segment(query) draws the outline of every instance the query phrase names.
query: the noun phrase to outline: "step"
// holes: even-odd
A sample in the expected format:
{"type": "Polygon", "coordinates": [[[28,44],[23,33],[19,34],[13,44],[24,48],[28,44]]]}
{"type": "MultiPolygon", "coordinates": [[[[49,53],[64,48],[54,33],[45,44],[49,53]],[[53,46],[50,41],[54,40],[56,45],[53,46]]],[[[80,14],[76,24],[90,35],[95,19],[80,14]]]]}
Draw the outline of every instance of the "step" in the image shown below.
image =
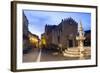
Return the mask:
{"type": "Polygon", "coordinates": [[[68,48],[67,51],[78,52],[80,50],[77,48],[68,48]]]}
{"type": "Polygon", "coordinates": [[[76,55],[65,53],[62,54],[66,57],[80,57],[80,55],[76,54],[78,55],[76,55]]]}
{"type": "Polygon", "coordinates": [[[71,52],[73,51],[65,51],[64,53],[76,55],[79,55],[81,53],[77,51],[75,51],[71,52]]]}
{"type": "MultiPolygon", "coordinates": [[[[75,52],[77,51],[71,52],[73,51],[67,51],[67,50],[63,52],[64,57],[65,56],[72,57],[80,57],[80,52],[75,52]]],[[[85,54],[83,55],[87,56],[91,55],[91,51],[85,51],[85,54]]]]}

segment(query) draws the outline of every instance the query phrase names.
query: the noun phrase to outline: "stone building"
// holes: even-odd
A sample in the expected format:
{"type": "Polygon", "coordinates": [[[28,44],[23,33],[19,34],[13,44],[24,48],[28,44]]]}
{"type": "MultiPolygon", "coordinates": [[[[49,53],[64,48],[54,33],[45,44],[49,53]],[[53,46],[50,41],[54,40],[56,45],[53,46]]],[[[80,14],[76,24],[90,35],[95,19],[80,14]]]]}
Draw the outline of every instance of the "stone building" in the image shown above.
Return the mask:
{"type": "Polygon", "coordinates": [[[47,45],[45,34],[44,32],[42,35],[41,33],[41,39],[40,44],[40,48],[45,48],[47,45]]]}
{"type": "Polygon", "coordinates": [[[34,34],[29,31],[28,35],[29,37],[29,43],[31,48],[38,48],[39,46],[39,37],[38,36],[34,34]]]}
{"type": "Polygon", "coordinates": [[[46,25],[45,28],[46,39],[48,44],[54,44],[63,48],[73,47],[77,45],[76,38],[78,26],[78,24],[74,19],[70,18],[65,18],[67,19],[63,19],[60,24],[56,25],[46,25]]]}
{"type": "MultiPolygon", "coordinates": [[[[57,28],[57,26],[55,25],[47,25],[46,23],[45,30],[45,37],[47,42],[45,43],[48,45],[52,44],[53,43],[53,39],[54,33],[53,35],[53,30],[57,28]]],[[[55,39],[55,41],[56,41],[56,40],[55,39]]]]}
{"type": "Polygon", "coordinates": [[[84,46],[91,46],[91,30],[87,30],[86,32],[85,30],[85,35],[86,39],[84,41],[84,46]]]}
{"type": "Polygon", "coordinates": [[[26,51],[28,48],[29,39],[28,34],[28,21],[26,16],[25,15],[23,11],[23,51],[26,51]]]}

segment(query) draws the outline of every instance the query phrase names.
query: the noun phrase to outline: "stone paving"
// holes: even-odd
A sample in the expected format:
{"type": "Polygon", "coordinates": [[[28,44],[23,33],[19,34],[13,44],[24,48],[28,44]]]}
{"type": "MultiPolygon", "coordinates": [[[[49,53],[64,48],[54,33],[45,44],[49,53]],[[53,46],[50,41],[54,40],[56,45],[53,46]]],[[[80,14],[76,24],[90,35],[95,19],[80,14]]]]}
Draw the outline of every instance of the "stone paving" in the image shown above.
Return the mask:
{"type": "MultiPolygon", "coordinates": [[[[50,52],[46,50],[41,49],[41,50],[37,48],[35,48],[35,49],[26,54],[23,55],[23,62],[37,62],[41,61],[39,62],[50,61],[62,61],[67,60],[65,61],[70,60],[80,60],[80,57],[79,56],[73,57],[75,56],[70,56],[71,54],[75,54],[75,51],[77,51],[77,48],[70,48],[66,51],[68,52],[64,54],[66,54],[66,56],[63,54],[56,52],[50,52]]],[[[91,52],[90,47],[85,47],[86,52],[84,53],[87,53],[87,55],[85,54],[83,58],[81,59],[90,59],[91,57],[91,52]]]]}

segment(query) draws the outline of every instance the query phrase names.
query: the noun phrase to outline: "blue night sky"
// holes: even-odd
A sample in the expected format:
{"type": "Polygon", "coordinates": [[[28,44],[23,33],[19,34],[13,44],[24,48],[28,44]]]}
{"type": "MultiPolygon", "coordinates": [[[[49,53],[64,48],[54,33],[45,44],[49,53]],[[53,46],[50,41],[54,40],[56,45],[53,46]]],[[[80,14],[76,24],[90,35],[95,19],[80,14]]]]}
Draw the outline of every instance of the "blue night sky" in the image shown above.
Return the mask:
{"type": "Polygon", "coordinates": [[[79,23],[80,21],[81,20],[84,30],[90,30],[91,28],[91,14],[90,13],[86,13],[72,12],[57,12],[43,11],[28,10],[24,10],[24,12],[29,22],[28,26],[29,25],[28,27],[30,32],[39,36],[40,37],[43,32],[44,34],[44,29],[46,24],[53,25],[58,25],[61,21],[63,19],[71,17],[72,18],[77,22],[79,23]]]}

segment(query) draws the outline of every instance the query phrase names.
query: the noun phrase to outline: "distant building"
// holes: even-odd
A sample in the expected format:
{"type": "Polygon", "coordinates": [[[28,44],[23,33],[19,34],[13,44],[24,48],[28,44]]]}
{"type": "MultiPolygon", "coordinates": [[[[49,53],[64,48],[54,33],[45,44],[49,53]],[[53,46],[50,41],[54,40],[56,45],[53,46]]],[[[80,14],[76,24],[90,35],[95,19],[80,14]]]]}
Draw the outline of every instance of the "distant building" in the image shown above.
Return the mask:
{"type": "Polygon", "coordinates": [[[53,43],[53,38],[54,34],[53,36],[53,30],[56,29],[57,26],[55,25],[46,25],[45,28],[45,35],[44,36],[46,37],[47,45],[49,45],[53,43]]]}
{"type": "Polygon", "coordinates": [[[84,41],[84,46],[91,46],[91,30],[87,30],[86,32],[85,30],[85,35],[86,39],[84,41]]]}
{"type": "Polygon", "coordinates": [[[41,39],[40,46],[41,48],[45,48],[47,44],[45,33],[41,34],[41,39]]]}
{"type": "Polygon", "coordinates": [[[29,31],[29,35],[27,36],[29,36],[30,46],[34,48],[38,48],[39,46],[39,37],[36,35],[30,32],[29,31]]]}
{"type": "Polygon", "coordinates": [[[78,23],[74,20],[71,18],[67,18],[63,20],[62,20],[60,24],[56,25],[46,25],[45,28],[45,34],[48,46],[50,44],[54,44],[58,46],[60,46],[64,48],[73,47],[77,45],[76,36],[77,35],[78,23]]]}

